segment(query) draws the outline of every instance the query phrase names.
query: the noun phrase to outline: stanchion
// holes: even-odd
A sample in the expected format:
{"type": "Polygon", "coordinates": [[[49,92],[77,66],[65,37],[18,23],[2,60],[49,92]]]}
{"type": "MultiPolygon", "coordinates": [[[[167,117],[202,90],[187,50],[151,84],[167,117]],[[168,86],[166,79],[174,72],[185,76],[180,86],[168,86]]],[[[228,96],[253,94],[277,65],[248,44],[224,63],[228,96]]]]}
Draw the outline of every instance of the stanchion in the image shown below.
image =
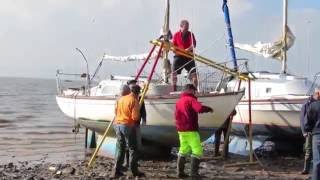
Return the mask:
{"type": "Polygon", "coordinates": [[[251,107],[251,81],[249,78],[248,83],[248,106],[249,124],[249,135],[248,139],[249,143],[249,162],[242,163],[228,164],[224,166],[226,167],[230,167],[246,165],[253,165],[258,164],[258,162],[254,162],[253,159],[253,154],[252,137],[252,124],[251,107]]]}

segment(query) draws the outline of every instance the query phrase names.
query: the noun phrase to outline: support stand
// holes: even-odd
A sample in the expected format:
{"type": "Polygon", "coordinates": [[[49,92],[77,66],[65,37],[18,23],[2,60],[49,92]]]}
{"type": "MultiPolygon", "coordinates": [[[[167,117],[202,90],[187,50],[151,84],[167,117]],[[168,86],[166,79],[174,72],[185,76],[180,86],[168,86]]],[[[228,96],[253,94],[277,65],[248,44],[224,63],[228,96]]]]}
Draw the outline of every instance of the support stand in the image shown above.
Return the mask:
{"type": "MultiPolygon", "coordinates": [[[[225,139],[224,140],[224,144],[222,154],[222,158],[225,159],[227,158],[228,152],[227,153],[228,149],[227,147],[229,143],[229,138],[232,128],[232,121],[233,119],[229,122],[228,127],[228,128],[225,139]]],[[[242,80],[240,78],[239,82],[237,91],[238,90],[239,92],[241,84],[242,80]]],[[[229,116],[228,119],[230,116],[229,114],[229,116]]]]}
{"type": "MultiPolygon", "coordinates": [[[[115,115],[113,119],[111,122],[110,122],[105,131],[101,141],[95,150],[92,156],[89,161],[88,166],[89,167],[91,167],[95,159],[95,158],[101,147],[104,142],[105,138],[106,138],[111,126],[113,123],[116,117],[115,115]]],[[[139,103],[141,107],[141,105],[143,101],[149,85],[155,70],[157,64],[160,57],[160,56],[162,49],[163,45],[162,43],[158,53],[157,57],[153,65],[152,69],[148,78],[148,80],[147,85],[142,94],[142,95],[139,103]]],[[[135,79],[137,80],[141,74],[146,64],[150,58],[156,46],[153,46],[153,47],[145,61],[141,67],[135,79]]]]}
{"type": "MultiPolygon", "coordinates": [[[[230,167],[246,165],[254,165],[259,163],[253,161],[253,154],[252,137],[252,122],[251,105],[251,81],[249,78],[248,83],[248,103],[249,123],[249,135],[248,139],[249,143],[249,162],[244,163],[240,163],[230,164],[225,165],[225,167],[230,167]]],[[[239,86],[240,88],[240,84],[239,82],[239,86]]]]}

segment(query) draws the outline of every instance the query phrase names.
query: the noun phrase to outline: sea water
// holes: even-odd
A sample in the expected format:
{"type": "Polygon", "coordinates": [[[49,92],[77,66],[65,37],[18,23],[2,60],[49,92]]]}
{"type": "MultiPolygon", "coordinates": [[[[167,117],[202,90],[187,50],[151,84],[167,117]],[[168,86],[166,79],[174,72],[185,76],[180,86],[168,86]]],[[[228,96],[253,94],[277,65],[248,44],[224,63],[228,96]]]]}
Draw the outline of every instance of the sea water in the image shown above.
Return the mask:
{"type": "Polygon", "coordinates": [[[76,136],[72,131],[74,124],[74,120],[65,116],[60,110],[55,100],[56,90],[56,83],[54,79],[9,78],[1,77],[0,80],[0,164],[11,162],[25,161],[38,162],[64,162],[68,160],[76,160],[84,158],[84,137],[83,128],[76,136]]]}

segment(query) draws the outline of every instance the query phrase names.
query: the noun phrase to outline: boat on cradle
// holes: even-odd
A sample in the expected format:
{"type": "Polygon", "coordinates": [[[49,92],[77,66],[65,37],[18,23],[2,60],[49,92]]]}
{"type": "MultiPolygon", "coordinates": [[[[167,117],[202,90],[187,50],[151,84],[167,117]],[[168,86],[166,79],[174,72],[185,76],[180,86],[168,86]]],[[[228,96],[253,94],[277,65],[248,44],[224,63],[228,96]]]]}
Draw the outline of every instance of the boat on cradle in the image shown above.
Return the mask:
{"type": "MultiPolygon", "coordinates": [[[[255,79],[255,80],[251,82],[252,116],[253,135],[258,135],[267,136],[273,139],[300,142],[303,138],[301,133],[299,116],[301,107],[306,101],[310,97],[318,80],[318,72],[314,77],[313,82],[304,77],[300,77],[287,72],[287,50],[293,45],[295,38],[287,24],[287,16],[288,2],[287,0],[283,0],[283,21],[283,36],[279,41],[272,43],[263,43],[259,42],[254,45],[242,44],[235,43],[235,47],[267,58],[271,58],[278,60],[282,63],[282,69],[280,73],[272,73],[267,71],[255,72],[248,71],[249,75],[255,79]]],[[[249,123],[248,110],[248,83],[241,83],[240,88],[246,88],[245,95],[236,108],[238,113],[233,120],[232,129],[235,134],[243,135],[249,123]]],[[[229,89],[238,88],[239,84],[238,80],[231,80],[226,87],[229,89]]]]}
{"type": "MultiPolygon", "coordinates": [[[[302,139],[300,124],[300,111],[302,106],[310,96],[306,94],[312,91],[314,84],[306,78],[300,77],[294,75],[264,72],[257,72],[252,74],[257,78],[251,82],[251,105],[252,121],[253,135],[257,135],[268,136],[274,139],[287,140],[293,140],[302,139]]],[[[244,135],[244,129],[246,129],[249,124],[248,110],[248,91],[246,90],[244,97],[239,103],[236,108],[238,112],[236,116],[234,117],[232,126],[233,133],[240,135],[244,135]]],[[[238,87],[239,83],[236,81],[230,81],[227,87],[231,88],[238,87]]],[[[241,88],[247,88],[247,83],[242,83],[241,88]]]]}
{"type": "MultiPolygon", "coordinates": [[[[57,70],[57,81],[58,93],[56,97],[57,103],[62,112],[69,117],[74,119],[81,125],[101,135],[114,117],[114,109],[117,98],[119,98],[119,91],[121,86],[131,79],[137,79],[139,83],[150,84],[144,100],[147,113],[147,119],[146,124],[141,124],[142,144],[154,144],[158,146],[171,147],[178,145],[178,136],[175,128],[174,115],[175,104],[181,92],[172,92],[173,88],[168,81],[169,73],[168,58],[169,48],[164,48],[162,53],[155,45],[149,54],[120,57],[120,58],[105,55],[99,64],[94,74],[90,77],[87,64],[87,72],[81,76],[86,78],[86,85],[81,88],[76,88],[64,87],[62,77],[67,75],[57,70]],[[127,61],[141,59],[145,59],[145,65],[148,59],[155,57],[153,51],[157,54],[163,53],[162,59],[164,70],[163,76],[159,79],[146,80],[139,77],[139,74],[135,77],[127,77],[111,76],[110,78],[103,80],[96,86],[92,86],[92,81],[100,68],[104,60],[116,59],[122,61],[127,61]]],[[[217,87],[221,85],[218,80],[222,79],[215,72],[201,73],[200,66],[197,66],[198,71],[199,89],[197,96],[200,102],[213,108],[214,113],[199,114],[199,132],[202,140],[205,140],[213,134],[214,130],[220,127],[237,105],[244,94],[244,90],[217,92],[217,87]]],[[[166,0],[166,13],[163,34],[163,43],[167,46],[171,46],[169,42],[169,0],[166,0]]],[[[217,67],[224,71],[221,75],[232,73],[236,78],[239,74],[225,66],[206,60],[204,64],[213,67],[217,67]]],[[[108,135],[114,138],[114,132],[111,130],[108,135]]],[[[182,89],[183,83],[178,88],[182,89]]],[[[196,55],[190,54],[195,57],[196,55]]],[[[85,60],[85,56],[82,54],[85,60]]]]}

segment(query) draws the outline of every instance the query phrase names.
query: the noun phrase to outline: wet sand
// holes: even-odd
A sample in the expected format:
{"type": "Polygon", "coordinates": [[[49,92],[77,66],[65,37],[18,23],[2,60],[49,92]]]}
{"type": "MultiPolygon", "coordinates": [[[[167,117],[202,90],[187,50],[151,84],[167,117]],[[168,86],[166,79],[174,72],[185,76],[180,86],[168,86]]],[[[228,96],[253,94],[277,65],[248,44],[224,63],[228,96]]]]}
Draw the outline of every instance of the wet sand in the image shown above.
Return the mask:
{"type": "MultiPolygon", "coordinates": [[[[213,158],[212,146],[208,145],[205,149],[205,154],[200,165],[200,171],[201,179],[308,179],[308,175],[299,175],[300,171],[303,165],[303,157],[281,156],[265,158],[258,158],[263,166],[258,164],[254,165],[244,165],[233,167],[226,167],[231,164],[248,162],[248,157],[233,155],[232,154],[228,160],[217,159],[213,158]]],[[[88,169],[86,166],[90,157],[89,155],[83,160],[72,160],[65,163],[46,163],[45,158],[42,163],[34,164],[27,161],[15,163],[8,163],[0,166],[0,179],[74,179],[110,179],[111,172],[113,165],[113,160],[106,158],[98,157],[93,167],[88,169]]],[[[140,170],[146,174],[146,177],[140,178],[133,178],[128,171],[125,175],[118,179],[179,179],[175,177],[176,159],[174,152],[170,158],[160,159],[146,159],[139,161],[140,166],[140,170]]],[[[186,172],[190,173],[190,163],[186,163],[186,172]]]]}

